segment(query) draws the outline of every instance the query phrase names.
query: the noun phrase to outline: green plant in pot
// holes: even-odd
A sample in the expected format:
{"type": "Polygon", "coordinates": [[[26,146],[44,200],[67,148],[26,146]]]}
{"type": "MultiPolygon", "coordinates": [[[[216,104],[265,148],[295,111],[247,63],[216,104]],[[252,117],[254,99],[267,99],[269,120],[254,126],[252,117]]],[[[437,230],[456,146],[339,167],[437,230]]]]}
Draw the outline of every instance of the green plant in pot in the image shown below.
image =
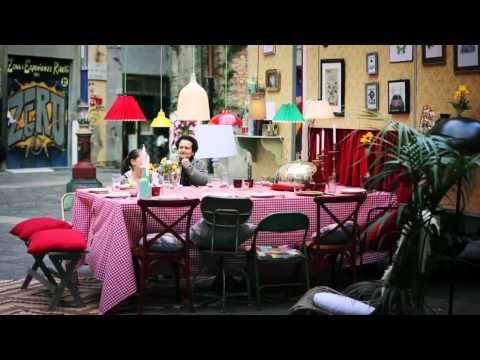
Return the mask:
{"type": "MultiPolygon", "coordinates": [[[[384,161],[382,171],[369,178],[365,186],[368,190],[375,188],[386,178],[395,174],[399,175],[398,180],[393,185],[394,192],[402,181],[412,184],[412,202],[400,204],[397,214],[397,224],[401,231],[401,236],[391,265],[385,272],[381,280],[355,283],[346,288],[344,292],[351,297],[369,301],[377,309],[377,313],[388,314],[421,314],[426,312],[425,296],[429,279],[429,273],[435,263],[451,259],[462,238],[440,227],[440,202],[461,179],[467,190],[472,179],[473,171],[480,166],[480,153],[470,154],[462,152],[457,140],[449,137],[423,134],[404,124],[377,113],[368,112],[365,117],[389,122],[373,140],[366,154],[374,150],[380,152],[371,166],[372,171],[378,161],[384,161]]],[[[375,226],[391,214],[387,213],[370,226],[375,226]]]]}

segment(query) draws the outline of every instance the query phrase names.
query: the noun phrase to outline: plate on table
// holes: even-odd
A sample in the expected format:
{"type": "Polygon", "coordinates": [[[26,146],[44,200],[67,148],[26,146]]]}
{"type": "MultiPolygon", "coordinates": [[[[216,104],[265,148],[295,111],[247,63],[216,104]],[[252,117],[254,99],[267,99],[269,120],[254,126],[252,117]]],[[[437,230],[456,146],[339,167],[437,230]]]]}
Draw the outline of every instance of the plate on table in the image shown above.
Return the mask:
{"type": "Polygon", "coordinates": [[[109,189],[105,188],[91,188],[87,190],[88,192],[96,194],[107,194],[109,191],[109,189]]]}
{"type": "Polygon", "coordinates": [[[129,192],[113,192],[115,193],[110,193],[105,196],[107,198],[127,198],[131,196],[129,192]]]}
{"type": "Polygon", "coordinates": [[[152,199],[159,200],[182,200],[187,199],[183,196],[177,195],[158,195],[160,196],[156,196],[152,197],[152,199]]]}
{"type": "Polygon", "coordinates": [[[122,190],[127,190],[133,187],[129,184],[121,184],[120,186],[119,184],[119,189],[122,190]]]}
{"type": "Polygon", "coordinates": [[[320,196],[325,195],[325,192],[312,190],[307,190],[303,191],[299,191],[295,193],[296,195],[301,196],[311,196],[315,197],[316,196],[320,196]]]}
{"type": "Polygon", "coordinates": [[[341,190],[341,193],[344,194],[353,194],[351,195],[364,193],[367,191],[363,188],[348,188],[350,189],[345,189],[341,190]]]}
{"type": "Polygon", "coordinates": [[[203,197],[208,196],[214,197],[229,198],[233,198],[238,197],[235,194],[223,192],[219,192],[217,193],[207,193],[203,195],[203,197]]]}
{"type": "Polygon", "coordinates": [[[257,192],[255,193],[250,193],[249,195],[250,197],[259,198],[271,198],[277,196],[277,194],[270,192],[257,192]]]}

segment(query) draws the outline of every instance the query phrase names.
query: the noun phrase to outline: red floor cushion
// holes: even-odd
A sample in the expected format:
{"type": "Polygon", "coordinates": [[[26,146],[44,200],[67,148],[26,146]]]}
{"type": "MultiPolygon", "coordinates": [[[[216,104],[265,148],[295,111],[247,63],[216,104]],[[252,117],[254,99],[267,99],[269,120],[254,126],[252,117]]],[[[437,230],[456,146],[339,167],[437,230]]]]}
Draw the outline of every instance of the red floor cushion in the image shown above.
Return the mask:
{"type": "Polygon", "coordinates": [[[17,224],[11,229],[10,233],[24,240],[28,240],[33,234],[39,231],[54,229],[71,229],[72,225],[67,222],[58,219],[46,217],[36,217],[21,222],[17,224]]]}
{"type": "Polygon", "coordinates": [[[53,229],[36,232],[32,235],[30,243],[28,247],[28,251],[30,254],[43,253],[53,251],[82,251],[86,249],[87,242],[85,237],[80,231],[69,229],[53,229]]]}

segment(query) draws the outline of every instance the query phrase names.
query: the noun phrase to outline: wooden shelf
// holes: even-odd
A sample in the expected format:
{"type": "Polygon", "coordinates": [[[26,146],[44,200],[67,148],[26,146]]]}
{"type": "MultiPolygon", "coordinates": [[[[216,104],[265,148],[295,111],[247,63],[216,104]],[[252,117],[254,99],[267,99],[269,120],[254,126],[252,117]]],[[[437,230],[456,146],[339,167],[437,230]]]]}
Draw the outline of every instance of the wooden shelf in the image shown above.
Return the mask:
{"type": "Polygon", "coordinates": [[[280,165],[282,163],[283,143],[283,136],[265,136],[243,135],[234,135],[238,140],[241,147],[250,152],[252,157],[252,161],[257,161],[257,147],[261,146],[267,151],[273,154],[275,159],[275,162],[280,165]],[[259,139],[259,142],[255,141],[259,139]]]}

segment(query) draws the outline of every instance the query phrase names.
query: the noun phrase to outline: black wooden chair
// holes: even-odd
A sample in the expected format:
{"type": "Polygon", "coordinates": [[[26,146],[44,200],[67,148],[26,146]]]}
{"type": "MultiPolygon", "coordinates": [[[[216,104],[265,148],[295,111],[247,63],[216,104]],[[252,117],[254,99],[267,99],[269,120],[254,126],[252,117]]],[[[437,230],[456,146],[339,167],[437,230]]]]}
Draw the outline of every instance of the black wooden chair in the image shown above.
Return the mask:
{"type": "MultiPolygon", "coordinates": [[[[226,198],[211,196],[205,196],[202,200],[200,206],[203,219],[192,227],[192,240],[200,251],[203,268],[208,267],[217,273],[212,288],[221,291],[221,296],[209,296],[214,302],[221,301],[221,312],[225,311],[227,298],[234,298],[247,296],[249,305],[251,301],[251,290],[249,278],[246,269],[247,263],[245,251],[240,248],[242,243],[252,237],[255,226],[247,223],[253,209],[253,202],[247,198],[226,198]],[[240,275],[246,287],[246,292],[227,292],[227,277],[229,276],[240,275]]],[[[212,303],[208,301],[204,304],[212,303]]]]}
{"type": "Polygon", "coordinates": [[[307,241],[308,253],[311,258],[315,276],[319,273],[323,262],[326,258],[330,258],[331,268],[331,283],[335,284],[335,270],[337,266],[342,269],[344,255],[348,256],[350,260],[350,268],[354,282],[356,279],[356,268],[357,248],[360,236],[360,228],[358,222],[358,217],[359,209],[366,199],[367,195],[365,192],[357,195],[334,196],[334,197],[327,196],[315,197],[314,200],[316,204],[316,231],[313,235],[312,241],[307,241]],[[330,225],[322,227],[320,214],[321,210],[325,211],[334,222],[330,225]],[[333,211],[332,206],[342,205],[341,211],[333,211]],[[340,255],[340,261],[337,260],[340,255]]]}
{"type": "Polygon", "coordinates": [[[144,308],[144,298],[145,288],[147,280],[151,274],[152,266],[156,263],[164,262],[171,264],[173,268],[176,282],[177,300],[180,298],[180,279],[179,274],[181,268],[183,271],[183,276],[186,281],[186,298],[190,311],[194,311],[192,296],[191,267],[190,264],[189,251],[192,247],[190,239],[190,229],[193,212],[200,202],[198,199],[173,200],[146,200],[140,199],[137,204],[141,207],[142,215],[142,237],[138,244],[131,249],[139,279],[138,290],[139,299],[138,302],[138,313],[142,315],[144,308]],[[179,208],[184,209],[184,212],[171,223],[167,224],[160,215],[154,214],[154,209],[168,209],[179,208]],[[156,233],[149,233],[148,219],[152,219],[154,223],[162,228],[160,232],[156,233]]]}
{"type": "Polygon", "coordinates": [[[261,292],[264,288],[281,287],[296,287],[303,286],[308,290],[310,286],[310,271],[309,260],[305,241],[309,227],[309,219],[305,214],[296,212],[282,212],[272,214],[262,219],[255,230],[251,248],[249,252],[249,259],[253,273],[253,277],[255,280],[255,292],[257,309],[259,310],[261,305],[261,292]],[[261,256],[257,249],[257,237],[260,232],[280,233],[297,231],[304,230],[302,245],[303,252],[298,252],[290,254],[280,254],[276,258],[272,252],[271,256],[267,254],[261,256]],[[296,281],[292,281],[284,283],[265,283],[261,281],[260,272],[260,267],[266,264],[279,264],[281,265],[292,264],[296,265],[296,281]],[[302,265],[305,271],[305,282],[299,281],[299,271],[302,265]]]}

